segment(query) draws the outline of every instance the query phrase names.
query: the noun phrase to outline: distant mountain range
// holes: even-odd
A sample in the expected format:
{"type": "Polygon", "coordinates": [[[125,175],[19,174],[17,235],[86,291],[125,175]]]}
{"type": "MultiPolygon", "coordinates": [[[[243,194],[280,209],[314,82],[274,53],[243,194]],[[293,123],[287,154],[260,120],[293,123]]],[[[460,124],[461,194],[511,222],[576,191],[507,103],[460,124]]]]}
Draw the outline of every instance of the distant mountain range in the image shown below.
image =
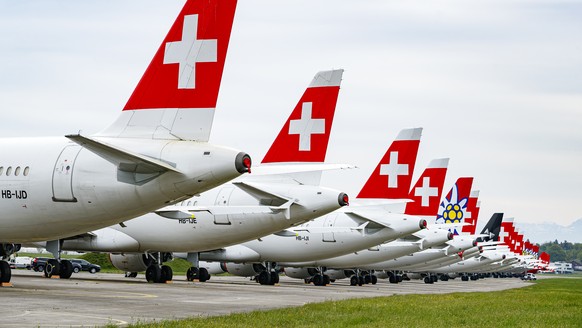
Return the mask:
{"type": "Polygon", "coordinates": [[[531,224],[514,222],[520,233],[523,233],[530,241],[530,242],[542,244],[546,242],[557,240],[560,242],[566,241],[576,243],[582,243],[582,219],[578,219],[568,226],[564,226],[553,223],[531,224]]]}

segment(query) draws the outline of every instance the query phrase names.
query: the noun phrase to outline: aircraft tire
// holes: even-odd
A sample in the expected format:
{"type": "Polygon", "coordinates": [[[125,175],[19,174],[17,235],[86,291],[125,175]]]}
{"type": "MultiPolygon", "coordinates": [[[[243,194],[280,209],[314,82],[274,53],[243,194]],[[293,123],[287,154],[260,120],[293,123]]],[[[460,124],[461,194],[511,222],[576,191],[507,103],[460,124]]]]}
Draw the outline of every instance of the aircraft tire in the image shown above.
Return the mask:
{"type": "Polygon", "coordinates": [[[199,272],[198,268],[194,267],[190,267],[187,271],[186,275],[187,281],[192,281],[196,279],[198,279],[199,273],[199,272]]]}
{"type": "Polygon", "coordinates": [[[5,283],[6,283],[10,282],[11,278],[11,269],[9,263],[6,261],[1,260],[0,263],[0,282],[5,283]]]}
{"type": "Polygon", "coordinates": [[[363,276],[359,276],[358,279],[358,286],[360,286],[364,285],[365,281],[363,276]]]}
{"type": "Polygon", "coordinates": [[[321,286],[323,285],[323,281],[322,281],[323,279],[321,275],[318,274],[313,277],[313,284],[316,286],[321,286]]]}
{"type": "Polygon", "coordinates": [[[358,282],[358,277],[356,276],[352,276],[350,279],[350,285],[352,286],[356,286],[358,282]]]}
{"type": "Polygon", "coordinates": [[[60,266],[59,262],[55,259],[49,259],[44,269],[45,277],[50,278],[54,275],[59,275],[60,273],[60,266]]]}
{"type": "Polygon", "coordinates": [[[205,282],[210,279],[210,274],[209,274],[207,269],[205,268],[200,268],[198,269],[199,275],[199,281],[201,282],[205,282]]]}
{"type": "Polygon", "coordinates": [[[377,284],[378,280],[377,276],[373,275],[371,275],[371,282],[373,285],[377,284]]]}
{"type": "Polygon", "coordinates": [[[173,277],[173,273],[172,268],[166,265],[163,265],[161,268],[161,274],[162,280],[163,282],[172,281],[173,277]]]}
{"type": "Polygon", "coordinates": [[[330,284],[331,282],[331,280],[329,276],[327,275],[323,275],[323,285],[325,286],[330,284]]]}
{"type": "Polygon", "coordinates": [[[434,283],[431,277],[432,276],[426,276],[424,279],[425,284],[432,284],[434,283]]]}
{"type": "Polygon", "coordinates": [[[154,264],[151,264],[146,270],[146,280],[150,283],[158,283],[161,281],[161,277],[162,273],[161,274],[161,269],[158,265],[154,264]]]}
{"type": "Polygon", "coordinates": [[[277,272],[272,272],[270,273],[271,277],[271,280],[273,285],[279,283],[279,276],[277,272]]]}
{"type": "Polygon", "coordinates": [[[60,278],[63,279],[70,279],[73,273],[73,266],[70,260],[61,260],[60,267],[60,278]]]}
{"type": "Polygon", "coordinates": [[[464,275],[461,277],[462,282],[463,281],[468,281],[469,280],[468,276],[464,275]]]}

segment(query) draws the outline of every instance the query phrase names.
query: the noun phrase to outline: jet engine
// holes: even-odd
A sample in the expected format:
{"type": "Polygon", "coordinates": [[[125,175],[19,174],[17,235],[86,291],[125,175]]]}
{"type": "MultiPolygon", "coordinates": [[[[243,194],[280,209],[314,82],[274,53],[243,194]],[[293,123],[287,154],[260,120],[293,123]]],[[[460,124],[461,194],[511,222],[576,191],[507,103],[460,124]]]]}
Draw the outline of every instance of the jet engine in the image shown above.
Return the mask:
{"type": "Polygon", "coordinates": [[[329,276],[330,279],[336,280],[348,278],[355,274],[356,273],[352,270],[343,270],[329,269],[325,271],[325,274],[329,276]]]}
{"type": "Polygon", "coordinates": [[[261,272],[267,270],[262,264],[258,263],[221,263],[221,267],[229,273],[233,275],[245,277],[253,277],[257,275],[261,272]]]}
{"type": "Polygon", "coordinates": [[[141,272],[146,270],[152,263],[152,259],[148,257],[144,254],[114,254],[110,253],[109,256],[110,262],[118,269],[127,272],[141,272]]]}
{"type": "Polygon", "coordinates": [[[293,278],[300,279],[305,279],[310,278],[317,274],[319,274],[319,270],[315,268],[303,268],[285,267],[284,271],[286,276],[293,278]]]}

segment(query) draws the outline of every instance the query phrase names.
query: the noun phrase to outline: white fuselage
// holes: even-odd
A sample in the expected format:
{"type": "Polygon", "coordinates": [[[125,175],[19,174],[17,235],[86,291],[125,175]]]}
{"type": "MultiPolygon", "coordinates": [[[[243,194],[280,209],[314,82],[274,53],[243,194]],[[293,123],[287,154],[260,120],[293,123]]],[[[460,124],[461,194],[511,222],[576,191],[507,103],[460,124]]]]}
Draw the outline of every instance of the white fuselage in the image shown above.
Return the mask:
{"type": "Polygon", "coordinates": [[[112,159],[89,150],[65,137],[29,138],[0,139],[0,193],[0,242],[16,243],[59,239],[97,229],[124,221],[199,193],[232,179],[241,174],[234,166],[238,151],[201,142],[128,138],[100,138],[102,142],[169,164],[181,173],[170,171],[162,173],[141,173],[138,166],[132,172],[131,163],[119,169],[112,159]]]}
{"type": "Polygon", "coordinates": [[[120,253],[143,252],[202,252],[232,245],[274,233],[328,213],[341,207],[339,199],[343,193],[327,188],[316,186],[281,183],[262,183],[262,190],[294,200],[287,213],[272,206],[260,205],[266,199],[258,199],[233,184],[228,183],[170,207],[174,210],[192,214],[192,216],[176,219],[165,218],[155,213],[149,213],[129,221],[92,232],[86,237],[64,240],[63,250],[67,250],[120,253]]]}
{"type": "Polygon", "coordinates": [[[265,261],[276,262],[284,266],[288,262],[301,262],[328,258],[343,255],[377,245],[381,243],[394,240],[411,234],[422,229],[422,224],[424,220],[406,215],[389,213],[384,212],[382,216],[375,217],[377,221],[387,223],[388,227],[375,223],[371,223],[361,230],[356,229],[364,223],[347,215],[341,209],[335,212],[302,225],[296,228],[291,229],[296,234],[287,236],[271,235],[217,251],[202,253],[200,259],[207,261],[236,262],[261,262],[265,261]]]}

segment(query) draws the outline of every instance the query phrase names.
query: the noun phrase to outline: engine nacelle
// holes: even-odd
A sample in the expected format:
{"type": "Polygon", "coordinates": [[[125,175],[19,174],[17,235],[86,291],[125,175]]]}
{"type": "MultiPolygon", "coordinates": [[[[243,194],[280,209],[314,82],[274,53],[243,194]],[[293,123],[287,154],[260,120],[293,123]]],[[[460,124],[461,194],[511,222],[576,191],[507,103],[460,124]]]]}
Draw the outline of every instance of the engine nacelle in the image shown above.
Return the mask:
{"type": "Polygon", "coordinates": [[[315,275],[319,273],[319,271],[315,268],[301,268],[289,267],[285,267],[284,271],[286,276],[293,278],[300,279],[306,279],[314,276],[315,275]]]}
{"type": "Polygon", "coordinates": [[[391,276],[390,275],[388,272],[384,271],[375,271],[374,276],[375,274],[378,279],[387,279],[391,276]]]}
{"type": "Polygon", "coordinates": [[[245,263],[247,264],[232,263],[221,263],[222,269],[229,273],[233,275],[245,277],[253,277],[257,275],[261,272],[267,270],[262,264],[258,263],[245,263]]]}
{"type": "Polygon", "coordinates": [[[152,260],[144,254],[114,254],[110,253],[109,258],[113,266],[120,270],[127,272],[141,272],[146,270],[148,266],[152,265],[152,260]]]}
{"type": "Polygon", "coordinates": [[[423,279],[423,275],[419,273],[407,273],[405,274],[408,279],[414,280],[418,280],[423,279]]]}
{"type": "Polygon", "coordinates": [[[200,268],[206,268],[209,274],[214,275],[223,273],[228,272],[225,267],[225,263],[217,262],[212,262],[200,261],[199,264],[200,268]]]}
{"type": "Polygon", "coordinates": [[[355,272],[352,270],[343,270],[329,269],[325,271],[325,274],[329,276],[330,279],[332,279],[336,280],[348,278],[352,276],[355,272]]]}

